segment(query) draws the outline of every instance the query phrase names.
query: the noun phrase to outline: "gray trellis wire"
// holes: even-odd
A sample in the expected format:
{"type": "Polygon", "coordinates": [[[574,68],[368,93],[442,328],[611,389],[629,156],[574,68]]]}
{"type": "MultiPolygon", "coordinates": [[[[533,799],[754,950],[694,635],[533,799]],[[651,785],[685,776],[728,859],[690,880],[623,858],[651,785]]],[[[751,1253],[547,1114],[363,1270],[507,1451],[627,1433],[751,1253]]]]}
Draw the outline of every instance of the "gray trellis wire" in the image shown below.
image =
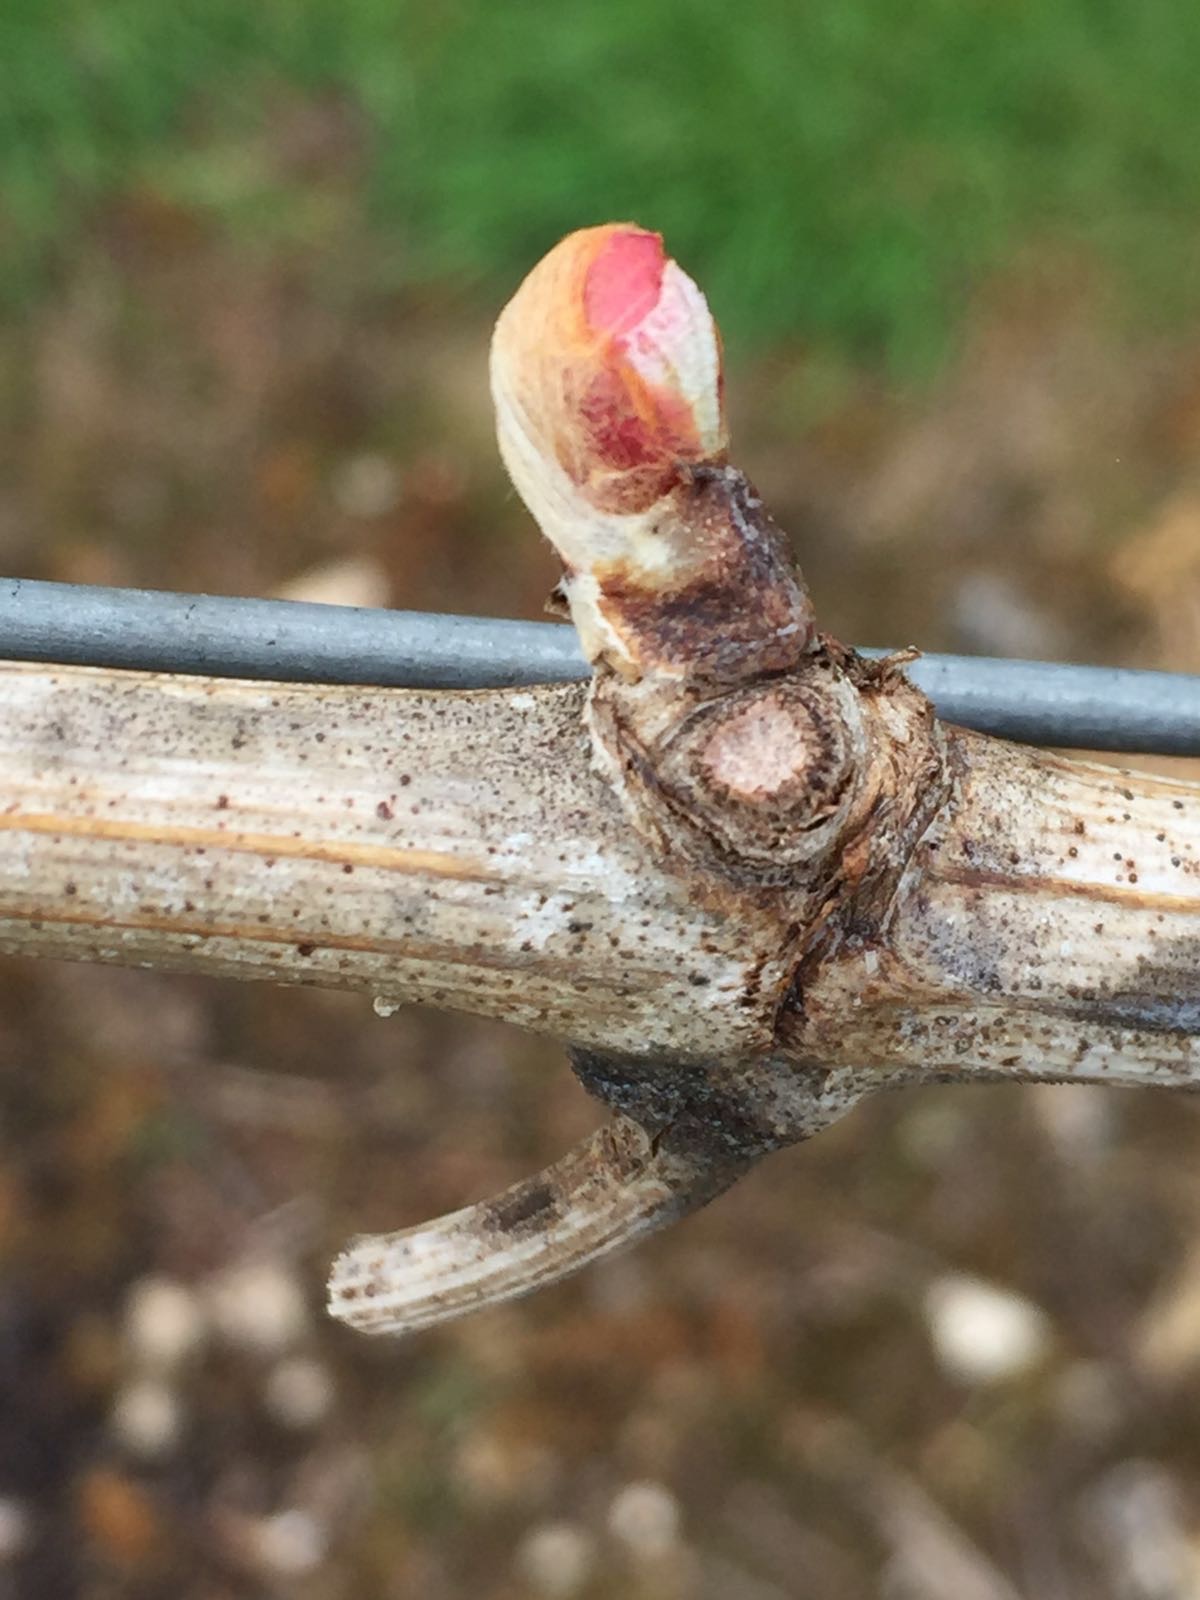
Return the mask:
{"type": "MultiPolygon", "coordinates": [[[[581,679],[589,674],[572,629],[560,624],[86,586],[10,578],[0,580],[0,659],[303,682],[462,689],[581,679]]],[[[1120,752],[1200,756],[1200,676],[929,653],[905,669],[946,720],[1021,742],[1120,752]]]]}

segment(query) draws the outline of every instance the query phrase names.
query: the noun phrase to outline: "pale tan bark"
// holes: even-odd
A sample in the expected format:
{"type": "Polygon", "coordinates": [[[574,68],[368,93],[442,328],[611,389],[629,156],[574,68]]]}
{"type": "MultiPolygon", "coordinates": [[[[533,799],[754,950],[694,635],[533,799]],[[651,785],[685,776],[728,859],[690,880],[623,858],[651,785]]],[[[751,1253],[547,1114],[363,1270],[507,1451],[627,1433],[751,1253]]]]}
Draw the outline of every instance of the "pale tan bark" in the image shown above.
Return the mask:
{"type": "Polygon", "coordinates": [[[805,1017],[791,1033],[791,1046],[831,1062],[873,1064],[928,1076],[1092,1079],[1130,1085],[1200,1083],[1200,789],[1196,785],[1016,747],[957,730],[953,737],[954,794],[912,859],[880,942],[825,952],[805,990],[805,1017]]]}
{"type": "Polygon", "coordinates": [[[786,979],[785,953],[767,947],[777,919],[769,910],[705,903],[693,879],[654,858],[590,764],[581,685],[457,694],[270,684],[9,664],[0,675],[0,950],[362,990],[376,996],[472,1011],[606,1048],[687,1056],[747,1054],[771,1044],[770,1001],[739,1005],[752,981],[768,998],[786,979]]]}
{"type": "Polygon", "coordinates": [[[872,1090],[926,1079],[1049,1078],[1191,1085],[1200,1080],[1200,788],[1009,746],[931,723],[926,703],[893,674],[880,676],[832,648],[787,681],[692,702],[598,684],[587,721],[584,686],[447,694],[243,683],[70,668],[0,666],[0,950],[363,990],[388,1002],[415,1001],[501,1017],[588,1048],[576,1063],[586,1084],[629,1117],[540,1177],[429,1227],[356,1245],[337,1263],[333,1310],[368,1332],[412,1328],[545,1282],[711,1198],[765,1151],[814,1132],[872,1090]],[[760,801],[757,771],[783,777],[780,800],[760,801]]]}
{"type": "Polygon", "coordinates": [[[589,757],[579,685],[458,695],[263,684],[7,664],[0,674],[0,949],[341,988],[488,1014],[602,1049],[696,1059],[744,1057],[769,1049],[830,1063],[898,1070],[1108,1077],[1124,1082],[1177,1081],[1200,1073],[1200,790],[1188,783],[1129,773],[951,731],[952,794],[922,839],[877,933],[816,939],[802,959],[791,1012],[784,1005],[797,956],[768,897],[734,891],[643,843],[589,757]]]}
{"type": "MultiPolygon", "coordinates": [[[[388,1002],[416,1001],[495,1015],[596,1048],[687,1063],[758,1060],[773,1047],[776,1011],[793,963],[774,903],[733,895],[649,848],[592,762],[581,686],[472,694],[434,694],[245,683],[80,669],[0,665],[0,951],[362,989],[388,1002]]],[[[356,1246],[337,1263],[333,1309],[370,1331],[410,1328],[534,1286],[701,1203],[744,1171],[746,1156],[717,1161],[685,1137],[678,1148],[624,1120],[518,1192],[407,1236],[356,1246]]]]}

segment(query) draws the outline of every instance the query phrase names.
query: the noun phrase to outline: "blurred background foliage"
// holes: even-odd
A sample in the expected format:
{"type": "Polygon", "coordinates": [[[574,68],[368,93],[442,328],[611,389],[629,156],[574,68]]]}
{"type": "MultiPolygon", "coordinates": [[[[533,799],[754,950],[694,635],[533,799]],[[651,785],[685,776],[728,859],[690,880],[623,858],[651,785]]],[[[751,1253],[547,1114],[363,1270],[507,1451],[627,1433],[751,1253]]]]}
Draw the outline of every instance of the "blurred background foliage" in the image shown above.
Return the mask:
{"type": "Polygon", "coordinates": [[[103,202],[146,188],[258,242],[336,245],[345,214],[271,159],[262,137],[279,99],[298,93],[341,96],[362,121],[362,216],[372,231],[372,272],[397,284],[444,276],[492,296],[580,219],[630,216],[657,225],[708,290],[729,334],[753,342],[803,338],[907,374],[929,368],[955,333],[965,297],[1019,246],[1094,251],[1117,271],[1130,306],[1175,318],[1200,306],[1200,122],[1195,91],[1200,12],[1190,0],[845,0],[836,5],[760,4],[749,9],[701,0],[612,0],[601,7],[472,0],[272,0],[163,6],[156,0],[9,0],[0,19],[0,182],[9,286],[30,293],[103,202]]]}
{"type": "MultiPolygon", "coordinates": [[[[1200,670],[1200,16],[1195,0],[754,0],[750,3],[349,0],[4,0],[0,7],[0,573],[537,617],[556,572],[497,463],[485,377],[489,322],[521,274],[564,230],[613,217],[655,226],[709,294],[729,340],[729,403],[737,454],[796,543],[823,623],[847,639],[1200,670]]],[[[0,963],[0,1599],[39,1600],[865,1600],[1195,1600],[1200,1584],[1200,1217],[1194,1098],[1080,1089],[935,1089],[866,1106],[805,1149],[785,1153],[682,1228],[542,1296],[391,1346],[331,1326],[320,1307],[327,1260],[354,1231],[414,1223],[491,1192],[556,1156],[597,1121],[553,1045],[483,1021],[405,1009],[385,1019],[362,997],[9,959],[0,963]]]]}

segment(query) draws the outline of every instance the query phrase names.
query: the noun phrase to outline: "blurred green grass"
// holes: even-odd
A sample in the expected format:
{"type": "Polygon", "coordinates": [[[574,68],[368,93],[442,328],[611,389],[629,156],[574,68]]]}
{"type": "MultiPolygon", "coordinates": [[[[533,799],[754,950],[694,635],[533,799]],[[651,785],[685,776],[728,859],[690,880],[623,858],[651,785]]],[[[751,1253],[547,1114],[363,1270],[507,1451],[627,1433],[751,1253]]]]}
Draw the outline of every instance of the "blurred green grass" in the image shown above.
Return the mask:
{"type": "Polygon", "coordinates": [[[322,204],[310,177],[274,159],[264,133],[282,98],[335,96],[361,122],[363,157],[353,176],[357,235],[344,244],[373,257],[379,283],[419,286],[439,279],[494,302],[555,237],[581,223],[626,216],[663,230],[678,257],[703,281],[733,342],[797,341],[909,375],[936,365],[973,290],[1023,250],[1060,252],[1111,274],[1131,311],[1169,323],[1200,311],[1200,9],[1195,0],[842,0],[825,6],[773,0],[735,7],[704,0],[619,0],[567,7],[555,0],[458,0],[441,6],[412,0],[187,0],[7,0],[0,14],[0,233],[5,297],[20,304],[45,292],[112,197],[150,193],[246,240],[284,250],[312,243],[335,252],[348,224],[345,205],[322,204]]]}

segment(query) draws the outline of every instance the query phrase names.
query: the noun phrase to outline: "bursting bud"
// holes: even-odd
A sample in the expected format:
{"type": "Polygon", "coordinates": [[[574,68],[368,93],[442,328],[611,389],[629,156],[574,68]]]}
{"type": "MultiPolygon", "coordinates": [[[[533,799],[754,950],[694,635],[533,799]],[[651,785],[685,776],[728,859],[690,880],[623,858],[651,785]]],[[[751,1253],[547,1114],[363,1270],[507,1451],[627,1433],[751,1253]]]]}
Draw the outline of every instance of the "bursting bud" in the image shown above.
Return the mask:
{"type": "MultiPolygon", "coordinates": [[[[673,482],[679,463],[716,460],[725,448],[719,335],[701,291],[664,252],[660,237],[627,224],[584,229],[567,237],[533,269],[499,319],[493,343],[492,373],[502,455],[520,491],[556,539],[556,490],[596,512],[635,515],[653,505],[673,482]],[[545,469],[552,460],[565,482],[545,469]]],[[[559,534],[571,560],[571,517],[559,534]]]]}
{"type": "Polygon", "coordinates": [[[649,673],[729,679],[790,665],[812,638],[808,606],[783,541],[743,477],[727,465],[720,336],[701,290],[665,253],[660,236],[628,223],[577,231],[560,242],[530,273],[499,317],[492,344],[491,379],[501,454],[516,488],[564,562],[563,590],[588,657],[634,679],[649,673]]]}

